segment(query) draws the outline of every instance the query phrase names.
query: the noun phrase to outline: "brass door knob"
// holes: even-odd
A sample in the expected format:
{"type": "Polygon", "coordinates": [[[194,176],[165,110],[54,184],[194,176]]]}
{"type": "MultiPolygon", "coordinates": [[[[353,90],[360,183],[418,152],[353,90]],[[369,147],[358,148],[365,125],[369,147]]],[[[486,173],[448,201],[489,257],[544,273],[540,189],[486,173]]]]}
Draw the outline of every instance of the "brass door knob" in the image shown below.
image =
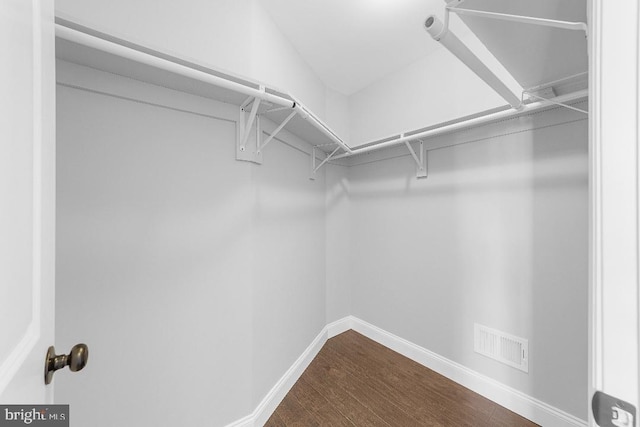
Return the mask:
{"type": "Polygon", "coordinates": [[[56,355],[54,346],[49,347],[47,354],[45,365],[45,384],[50,384],[53,378],[54,372],[67,366],[73,373],[82,370],[87,364],[89,352],[86,344],[78,344],[73,347],[68,355],[56,355]]]}

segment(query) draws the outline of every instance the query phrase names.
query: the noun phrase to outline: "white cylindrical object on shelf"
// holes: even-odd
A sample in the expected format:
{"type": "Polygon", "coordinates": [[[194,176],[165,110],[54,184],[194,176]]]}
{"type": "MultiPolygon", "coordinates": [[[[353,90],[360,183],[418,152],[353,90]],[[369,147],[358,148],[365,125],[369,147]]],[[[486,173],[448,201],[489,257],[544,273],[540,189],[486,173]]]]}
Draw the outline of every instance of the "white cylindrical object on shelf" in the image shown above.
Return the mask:
{"type": "Polygon", "coordinates": [[[425,29],[434,39],[440,43],[494,90],[514,108],[521,108],[522,102],[518,95],[514,94],[505,84],[454,34],[434,15],[430,15],[425,21],[424,25],[425,29]]]}

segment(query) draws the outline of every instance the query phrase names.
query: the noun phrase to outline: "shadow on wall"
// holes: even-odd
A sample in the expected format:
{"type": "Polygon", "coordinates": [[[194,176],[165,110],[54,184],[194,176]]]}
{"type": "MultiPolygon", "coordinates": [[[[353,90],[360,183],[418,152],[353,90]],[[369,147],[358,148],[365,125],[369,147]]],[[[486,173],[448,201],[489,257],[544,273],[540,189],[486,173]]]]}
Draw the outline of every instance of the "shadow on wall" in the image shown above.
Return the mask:
{"type": "MultiPolygon", "coordinates": [[[[336,206],[342,202],[348,199],[350,194],[348,183],[348,178],[344,176],[336,181],[330,189],[328,184],[326,191],[327,193],[326,208],[329,212],[336,206]]],[[[348,171],[345,167],[343,173],[346,175],[348,171]]]]}
{"type": "Polygon", "coordinates": [[[533,131],[510,133],[467,144],[429,152],[429,177],[425,180],[415,180],[415,162],[408,156],[351,167],[349,173],[349,197],[352,214],[351,240],[358,243],[352,274],[354,315],[459,363],[581,418],[585,415],[586,372],[587,244],[587,122],[583,120],[557,126],[543,127],[533,131]],[[530,357],[528,374],[476,354],[473,350],[473,326],[475,322],[529,339],[530,357]]]}

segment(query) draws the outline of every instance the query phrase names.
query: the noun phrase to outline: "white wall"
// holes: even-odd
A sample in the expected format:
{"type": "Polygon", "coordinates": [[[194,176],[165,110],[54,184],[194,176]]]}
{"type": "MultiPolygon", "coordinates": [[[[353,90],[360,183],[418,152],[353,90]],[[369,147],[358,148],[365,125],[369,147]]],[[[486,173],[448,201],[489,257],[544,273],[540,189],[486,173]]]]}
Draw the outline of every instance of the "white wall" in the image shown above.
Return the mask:
{"type": "MultiPolygon", "coordinates": [[[[251,268],[253,289],[253,345],[251,355],[253,359],[253,409],[257,406],[267,393],[310,344],[326,324],[325,251],[325,180],[323,172],[315,181],[309,180],[309,155],[275,141],[265,152],[263,165],[252,167],[251,185],[254,189],[254,199],[250,208],[253,218],[252,239],[252,262],[246,266],[251,268]]],[[[233,180],[233,174],[226,177],[233,180]]]]}
{"type": "Polygon", "coordinates": [[[558,109],[445,136],[429,141],[431,148],[469,140],[475,143],[429,151],[429,177],[425,180],[415,180],[415,164],[403,148],[385,153],[391,160],[380,161],[382,154],[360,157],[348,173],[350,218],[352,314],[379,327],[576,416],[586,420],[587,366],[587,198],[587,121],[577,113],[558,109]],[[528,374],[473,353],[474,321],[530,340],[530,358],[528,374]]]}
{"type": "Polygon", "coordinates": [[[340,136],[344,142],[351,145],[350,131],[351,133],[351,125],[349,105],[349,97],[327,87],[325,100],[326,102],[326,122],[338,136],[340,136]]]}
{"type": "MultiPolygon", "coordinates": [[[[429,152],[429,179],[416,182],[414,164],[403,148],[356,158],[351,168],[331,164],[315,181],[308,181],[308,155],[276,142],[267,149],[262,167],[234,161],[236,107],[61,63],[58,80],[118,95],[113,97],[60,86],[58,93],[58,255],[57,348],[63,349],[85,340],[92,350],[91,364],[82,374],[57,376],[57,401],[74,405],[74,419],[92,426],[111,425],[113,420],[95,421],[95,412],[118,406],[124,418],[138,425],[201,425],[206,417],[219,426],[249,414],[326,323],[351,314],[584,419],[586,386],[587,183],[586,120],[575,113],[558,109],[430,140],[431,147],[466,141],[476,142],[429,152]],[[528,376],[472,353],[473,321],[528,338],[532,349],[528,376]],[[123,99],[130,97],[170,106],[174,110],[123,99]],[[218,119],[176,111],[189,109],[218,119]],[[178,363],[179,369],[165,369],[166,363],[178,363]],[[208,408],[206,413],[191,410],[195,407],[208,408]]],[[[344,107],[344,99],[333,95],[330,102],[344,107]]],[[[285,133],[283,137],[300,147],[301,141],[285,133]]]]}
{"type": "MultiPolygon", "coordinates": [[[[56,377],[56,402],[71,404],[75,424],[96,427],[121,424],[142,426],[169,425],[224,425],[250,413],[325,325],[325,185],[323,172],[315,181],[308,180],[308,155],[277,142],[269,146],[262,167],[235,161],[235,107],[64,63],[58,63],[58,81],[115,95],[111,96],[58,85],[58,160],[56,348],[63,351],[78,342],[88,343],[91,354],[89,365],[81,374],[60,373],[56,377]]],[[[281,137],[299,145],[295,138],[285,133],[281,137]]]]}
{"type": "Polygon", "coordinates": [[[322,119],[325,115],[325,86],[286,38],[282,34],[257,0],[191,0],[188,7],[177,1],[139,0],[56,0],[56,15],[70,19],[78,23],[148,47],[227,72],[264,83],[292,94],[309,107],[322,119]]]}
{"type": "Polygon", "coordinates": [[[482,81],[447,51],[443,49],[439,49],[426,57],[386,77],[372,85],[349,97],[349,110],[351,119],[350,134],[353,147],[359,145],[400,133],[435,125],[502,105],[506,103],[490,89],[484,87],[482,81]]]}
{"type": "Polygon", "coordinates": [[[290,42],[280,31],[258,1],[254,0],[252,4],[252,21],[250,30],[252,35],[252,42],[250,51],[252,66],[252,77],[257,80],[269,83],[286,93],[290,93],[302,102],[321,118],[326,118],[325,86],[308,64],[298,53],[290,42]]]}
{"type": "Polygon", "coordinates": [[[358,243],[352,241],[350,234],[351,223],[349,193],[348,167],[336,165],[328,165],[326,169],[326,295],[327,324],[336,321],[352,314],[352,303],[351,299],[352,279],[351,269],[352,261],[352,247],[358,243]]]}

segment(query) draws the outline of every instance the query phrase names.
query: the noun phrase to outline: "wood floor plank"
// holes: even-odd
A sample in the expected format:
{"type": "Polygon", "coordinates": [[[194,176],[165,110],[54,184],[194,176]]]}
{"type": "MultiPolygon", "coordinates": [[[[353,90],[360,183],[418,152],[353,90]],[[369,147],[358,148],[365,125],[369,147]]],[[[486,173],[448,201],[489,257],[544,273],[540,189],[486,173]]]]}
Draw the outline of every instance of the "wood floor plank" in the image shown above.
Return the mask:
{"type": "Polygon", "coordinates": [[[278,408],[280,417],[286,426],[304,427],[319,426],[324,425],[315,416],[299,403],[297,399],[294,398],[290,399],[285,398],[279,406],[278,408]]]}
{"type": "Polygon", "coordinates": [[[265,427],[286,427],[287,425],[284,421],[280,416],[279,414],[280,412],[280,408],[277,408],[266,423],[265,422],[265,427]]]}
{"type": "MultiPolygon", "coordinates": [[[[348,372],[357,373],[374,388],[384,394],[390,402],[397,406],[424,426],[443,426],[449,424],[449,420],[443,416],[443,408],[436,402],[431,401],[429,398],[416,392],[414,386],[404,379],[393,375],[386,372],[377,370],[368,363],[363,363],[338,353],[333,354],[337,363],[348,372]],[[411,390],[407,394],[407,388],[411,390]]],[[[335,351],[334,349],[328,349],[329,353],[335,351]]]]}
{"type": "Polygon", "coordinates": [[[339,411],[323,396],[312,387],[303,376],[296,382],[289,394],[296,399],[309,411],[322,420],[324,425],[329,425],[339,427],[354,427],[354,424],[344,415],[339,411]]]}
{"type": "Polygon", "coordinates": [[[356,425],[363,425],[379,427],[394,427],[384,421],[355,397],[335,383],[335,377],[332,375],[331,368],[322,364],[319,360],[315,359],[307,369],[304,374],[312,387],[325,397],[331,404],[352,422],[356,425]]]}
{"type": "Polygon", "coordinates": [[[348,331],[329,340],[296,383],[265,425],[270,427],[309,426],[327,426],[350,427],[360,426],[387,427],[405,426],[462,427],[536,427],[534,423],[510,411],[421,365],[353,331],[348,331]]]}
{"type": "Polygon", "coordinates": [[[452,382],[445,377],[385,347],[366,337],[349,330],[348,332],[337,337],[336,342],[338,346],[342,341],[348,340],[345,346],[341,347],[341,351],[349,351],[349,349],[357,349],[360,355],[380,362],[385,366],[393,366],[396,373],[404,373],[426,387],[441,395],[443,399],[449,399],[484,413],[490,415],[493,409],[494,403],[462,386],[452,382]]]}
{"type": "Polygon", "coordinates": [[[391,425],[413,426],[417,427],[421,425],[419,421],[409,415],[401,409],[390,400],[388,395],[384,395],[379,391],[369,382],[361,379],[361,375],[356,372],[349,372],[342,367],[333,355],[321,352],[317,357],[317,362],[322,366],[327,368],[327,372],[332,376],[332,382],[337,386],[345,390],[382,419],[391,425]]]}
{"type": "Polygon", "coordinates": [[[448,399],[488,415],[492,413],[495,404],[490,400],[485,398],[433,371],[387,348],[368,338],[354,332],[347,335],[351,341],[351,346],[360,345],[364,348],[366,357],[377,358],[376,353],[383,355],[382,361],[388,364],[392,364],[398,368],[399,372],[407,373],[419,383],[428,388],[441,395],[444,399],[448,399]]]}
{"type": "Polygon", "coordinates": [[[428,369],[358,334],[347,334],[347,338],[354,338],[360,341],[367,340],[363,343],[352,341],[345,343],[338,340],[333,344],[338,352],[354,359],[364,359],[368,361],[367,367],[374,375],[384,378],[386,383],[396,389],[398,394],[418,405],[421,409],[437,415],[437,420],[444,425],[469,426],[490,426],[489,420],[495,404],[488,400],[428,369]],[[420,398],[422,403],[414,401],[420,398]]]}
{"type": "Polygon", "coordinates": [[[491,419],[492,425],[496,427],[528,427],[537,425],[527,419],[506,409],[506,408],[496,405],[496,409],[491,419]]]}

